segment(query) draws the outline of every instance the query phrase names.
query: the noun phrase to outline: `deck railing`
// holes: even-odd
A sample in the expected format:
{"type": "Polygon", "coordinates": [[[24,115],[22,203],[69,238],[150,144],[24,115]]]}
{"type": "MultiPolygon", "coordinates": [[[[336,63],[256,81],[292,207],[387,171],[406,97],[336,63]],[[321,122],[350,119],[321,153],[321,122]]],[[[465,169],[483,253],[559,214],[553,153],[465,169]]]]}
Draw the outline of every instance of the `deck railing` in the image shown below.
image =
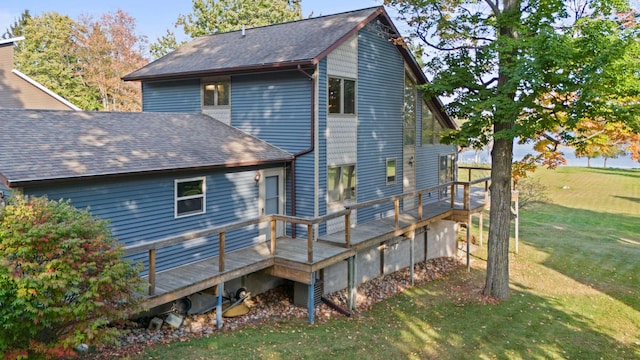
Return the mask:
{"type": "MultiPolygon", "coordinates": [[[[363,202],[348,206],[344,210],[315,218],[304,218],[275,214],[228,224],[206,229],[186,233],[146,243],[125,246],[125,255],[139,254],[146,251],[148,255],[148,278],[149,286],[148,293],[150,297],[155,294],[156,276],[156,253],[158,249],[217,234],[219,239],[218,246],[218,272],[225,272],[226,236],[228,232],[267,222],[270,224],[270,254],[276,254],[278,221],[285,223],[290,223],[294,226],[302,225],[307,227],[307,261],[312,264],[313,258],[314,226],[335,218],[344,217],[345,240],[344,245],[348,249],[351,245],[351,212],[355,210],[392,202],[394,206],[394,219],[396,230],[400,225],[400,201],[406,198],[418,197],[417,211],[419,220],[423,220],[424,194],[435,192],[439,194],[450,187],[451,209],[455,209],[455,200],[461,196],[457,193],[459,186],[463,187],[462,197],[464,210],[470,210],[470,190],[473,185],[484,183],[485,193],[485,201],[488,200],[488,188],[490,178],[484,177],[465,182],[456,181],[399,195],[363,202]]],[[[464,168],[469,170],[469,179],[472,179],[471,171],[476,169],[487,170],[486,168],[464,168]]]]}

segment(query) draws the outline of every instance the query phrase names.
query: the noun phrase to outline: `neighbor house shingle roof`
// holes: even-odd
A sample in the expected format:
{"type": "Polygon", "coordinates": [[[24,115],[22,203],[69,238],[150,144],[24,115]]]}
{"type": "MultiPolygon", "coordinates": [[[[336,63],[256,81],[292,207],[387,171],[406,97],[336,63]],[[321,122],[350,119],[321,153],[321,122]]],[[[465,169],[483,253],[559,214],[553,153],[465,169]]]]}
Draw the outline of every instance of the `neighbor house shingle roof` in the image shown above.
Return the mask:
{"type": "Polygon", "coordinates": [[[244,37],[240,31],[202,36],[144,67],[125,76],[124,80],[142,80],[176,76],[195,75],[236,72],[270,68],[294,67],[298,65],[310,65],[315,63],[343,41],[347,39],[372,20],[380,15],[389,20],[383,7],[375,7],[360,10],[261,27],[246,29],[244,37]]]}
{"type": "Polygon", "coordinates": [[[141,173],[168,172],[195,169],[210,169],[223,167],[246,166],[289,161],[292,157],[289,153],[203,114],[164,113],[86,112],[39,110],[16,110],[0,109],[0,179],[9,187],[22,186],[31,182],[54,181],[101,176],[110,176],[141,173]]]}

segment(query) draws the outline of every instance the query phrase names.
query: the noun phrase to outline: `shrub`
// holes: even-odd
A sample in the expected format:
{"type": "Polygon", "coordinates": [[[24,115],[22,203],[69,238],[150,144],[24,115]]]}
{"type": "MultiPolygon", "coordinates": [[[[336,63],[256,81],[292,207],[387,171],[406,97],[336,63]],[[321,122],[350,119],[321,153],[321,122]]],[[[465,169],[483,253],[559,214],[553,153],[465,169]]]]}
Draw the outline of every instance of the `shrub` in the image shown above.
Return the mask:
{"type": "Polygon", "coordinates": [[[40,354],[49,357],[67,356],[73,354],[73,348],[80,343],[99,344],[111,339],[118,333],[115,328],[104,326],[112,321],[125,318],[138,309],[139,302],[135,294],[141,291],[142,282],[138,275],[140,269],[123,259],[123,249],[111,235],[107,222],[94,217],[86,210],[79,210],[70,205],[69,201],[50,201],[45,198],[33,198],[26,202],[21,196],[15,196],[0,213],[0,334],[0,354],[11,357],[40,354]]]}

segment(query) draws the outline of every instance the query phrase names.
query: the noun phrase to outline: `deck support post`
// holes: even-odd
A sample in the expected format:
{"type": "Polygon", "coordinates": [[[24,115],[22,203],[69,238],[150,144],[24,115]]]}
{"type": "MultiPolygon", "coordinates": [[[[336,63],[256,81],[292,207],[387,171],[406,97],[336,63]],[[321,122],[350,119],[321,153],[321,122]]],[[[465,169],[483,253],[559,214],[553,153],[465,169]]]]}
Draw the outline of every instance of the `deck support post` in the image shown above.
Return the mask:
{"type": "Polygon", "coordinates": [[[155,279],[156,273],[156,250],[155,248],[153,249],[149,249],[149,258],[148,273],[149,287],[148,292],[149,296],[153,296],[155,293],[155,287],[156,283],[155,279]]]}
{"type": "Polygon", "coordinates": [[[450,205],[451,209],[454,209],[455,205],[455,192],[456,188],[455,184],[451,184],[450,197],[450,205]]]}
{"type": "Polygon", "coordinates": [[[470,237],[471,230],[472,218],[470,213],[468,216],[467,222],[466,237],[466,251],[467,271],[470,272],[470,241],[471,235],[470,237]]]}
{"type": "Polygon", "coordinates": [[[414,286],[414,271],[415,257],[414,253],[415,253],[414,249],[415,239],[415,231],[411,233],[410,242],[410,282],[411,286],[414,286]]]}
{"type": "Polygon", "coordinates": [[[226,233],[224,232],[220,232],[219,235],[219,272],[224,272],[225,266],[225,239],[226,233]]]}
{"type": "Polygon", "coordinates": [[[355,285],[355,255],[348,258],[348,310],[353,311],[356,302],[355,296],[357,293],[355,285]]]}
{"type": "Polygon", "coordinates": [[[424,262],[426,263],[428,260],[428,233],[429,227],[427,226],[425,226],[423,236],[424,234],[424,262]]]}
{"type": "Polygon", "coordinates": [[[464,210],[470,210],[470,186],[469,184],[465,184],[464,187],[464,193],[463,206],[464,210]]]}
{"type": "Polygon", "coordinates": [[[350,232],[351,228],[351,224],[350,217],[351,213],[350,211],[345,214],[345,238],[346,248],[350,248],[351,244],[351,234],[350,232]]]}
{"type": "Polygon", "coordinates": [[[271,243],[271,254],[275,256],[276,247],[277,221],[275,218],[272,218],[271,223],[270,221],[271,227],[270,225],[271,243]]]}
{"type": "Polygon", "coordinates": [[[314,311],[315,303],[314,305],[315,283],[315,272],[311,272],[311,281],[309,285],[308,286],[308,318],[309,324],[314,324],[314,311]]]}
{"type": "Polygon", "coordinates": [[[421,191],[418,195],[418,219],[421,220],[423,219],[423,194],[421,191]]]}
{"type": "Polygon", "coordinates": [[[307,224],[307,259],[309,263],[313,263],[313,225],[309,224],[308,226],[307,224]]]}
{"type": "Polygon", "coordinates": [[[395,228],[398,229],[399,225],[399,219],[400,207],[399,202],[400,200],[396,198],[395,200],[394,198],[394,204],[395,228]]]}
{"type": "Polygon", "coordinates": [[[217,290],[216,314],[216,324],[218,329],[221,329],[223,325],[222,316],[222,304],[224,289],[224,282],[218,283],[217,290]]]}
{"type": "Polygon", "coordinates": [[[482,248],[483,244],[483,223],[484,215],[483,211],[480,211],[479,214],[479,244],[482,248]]]}
{"type": "Polygon", "coordinates": [[[516,194],[515,203],[515,229],[514,233],[515,237],[515,253],[518,254],[519,250],[519,201],[517,196],[516,194]]]}

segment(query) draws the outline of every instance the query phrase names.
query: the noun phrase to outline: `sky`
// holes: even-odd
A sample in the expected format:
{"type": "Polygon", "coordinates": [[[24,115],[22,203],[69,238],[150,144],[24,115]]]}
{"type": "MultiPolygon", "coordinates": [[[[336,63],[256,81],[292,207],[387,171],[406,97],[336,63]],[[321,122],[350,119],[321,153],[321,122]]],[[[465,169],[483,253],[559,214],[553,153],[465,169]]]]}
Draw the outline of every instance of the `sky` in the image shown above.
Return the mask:
{"type": "MultiPolygon", "coordinates": [[[[78,20],[79,15],[89,15],[97,18],[102,14],[112,12],[121,9],[136,19],[137,29],[138,34],[147,36],[149,43],[153,43],[169,29],[175,32],[178,39],[186,39],[180,28],[176,30],[173,26],[179,14],[190,14],[192,9],[192,0],[106,0],[98,1],[76,0],[55,1],[49,0],[22,0],[20,1],[4,1],[0,8],[0,34],[4,33],[15,21],[25,9],[29,10],[32,16],[38,16],[45,12],[57,12],[61,14],[70,16],[73,20],[78,20]]],[[[302,0],[302,11],[305,18],[312,14],[314,16],[327,15],[381,5],[383,0],[302,0]]]]}

